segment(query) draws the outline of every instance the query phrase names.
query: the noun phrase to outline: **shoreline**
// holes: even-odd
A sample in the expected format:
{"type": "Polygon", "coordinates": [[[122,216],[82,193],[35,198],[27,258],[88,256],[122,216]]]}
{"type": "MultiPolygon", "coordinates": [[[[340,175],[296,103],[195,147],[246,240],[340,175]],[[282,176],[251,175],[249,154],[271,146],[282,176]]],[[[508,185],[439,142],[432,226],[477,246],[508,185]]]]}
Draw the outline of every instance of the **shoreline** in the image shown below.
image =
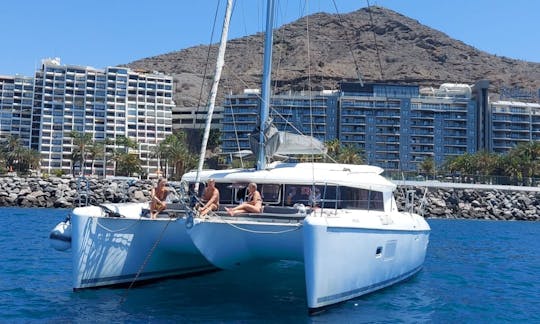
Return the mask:
{"type": "MultiPolygon", "coordinates": [[[[501,186],[444,183],[429,181],[425,182],[413,181],[394,181],[399,186],[395,192],[397,205],[400,210],[405,210],[405,197],[408,193],[413,194],[414,211],[428,218],[459,219],[512,220],[540,221],[540,188],[535,187],[501,186]],[[420,207],[425,196],[424,208],[423,213],[420,207]]],[[[14,176],[0,177],[0,207],[14,207],[73,208],[79,205],[79,200],[85,201],[85,197],[80,197],[78,188],[87,187],[77,179],[68,176],[43,178],[31,177],[25,178],[14,176]]],[[[131,202],[147,202],[150,198],[150,193],[155,181],[107,178],[87,178],[88,187],[88,204],[131,202]]],[[[172,187],[177,187],[179,183],[169,182],[172,187]]]]}

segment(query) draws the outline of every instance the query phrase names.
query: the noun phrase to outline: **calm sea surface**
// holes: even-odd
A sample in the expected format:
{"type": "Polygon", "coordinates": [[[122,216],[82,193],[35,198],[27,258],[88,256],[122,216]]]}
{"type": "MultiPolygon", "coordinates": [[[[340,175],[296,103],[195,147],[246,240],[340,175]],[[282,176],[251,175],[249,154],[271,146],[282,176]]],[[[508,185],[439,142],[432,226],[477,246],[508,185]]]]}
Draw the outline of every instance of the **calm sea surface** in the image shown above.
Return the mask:
{"type": "Polygon", "coordinates": [[[410,280],[378,292],[338,305],[317,316],[307,317],[302,264],[284,262],[260,269],[237,272],[224,271],[194,278],[169,280],[131,289],[107,289],[73,292],[71,288],[71,265],[70,252],[58,252],[49,246],[48,236],[51,229],[68,214],[67,210],[45,209],[0,208],[0,322],[23,322],[76,323],[97,322],[109,323],[216,322],[274,322],[301,323],[305,322],[326,323],[371,323],[420,322],[451,323],[540,322],[540,223],[449,220],[429,220],[432,230],[428,252],[423,270],[410,280]]]}

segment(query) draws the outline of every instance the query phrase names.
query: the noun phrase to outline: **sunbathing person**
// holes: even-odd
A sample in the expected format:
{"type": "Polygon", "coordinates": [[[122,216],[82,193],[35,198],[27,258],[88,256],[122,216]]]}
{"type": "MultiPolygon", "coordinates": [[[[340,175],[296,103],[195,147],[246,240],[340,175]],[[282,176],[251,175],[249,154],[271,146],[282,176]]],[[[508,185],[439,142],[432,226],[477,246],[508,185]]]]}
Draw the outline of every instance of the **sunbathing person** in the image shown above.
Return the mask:
{"type": "Polygon", "coordinates": [[[243,203],[233,208],[225,208],[229,215],[233,216],[240,213],[262,213],[262,198],[259,192],[255,183],[250,183],[248,186],[248,190],[249,194],[248,194],[246,202],[243,203]]]}
{"type": "Polygon", "coordinates": [[[198,207],[199,215],[202,216],[206,215],[209,212],[218,210],[219,206],[219,202],[220,198],[219,191],[215,186],[215,179],[208,179],[207,186],[204,191],[202,199],[202,204],[198,207]]]}
{"type": "Polygon", "coordinates": [[[165,178],[160,178],[156,187],[152,189],[150,206],[151,216],[152,219],[155,219],[158,214],[162,211],[166,209],[166,203],[165,201],[170,191],[166,188],[167,182],[165,178]]]}

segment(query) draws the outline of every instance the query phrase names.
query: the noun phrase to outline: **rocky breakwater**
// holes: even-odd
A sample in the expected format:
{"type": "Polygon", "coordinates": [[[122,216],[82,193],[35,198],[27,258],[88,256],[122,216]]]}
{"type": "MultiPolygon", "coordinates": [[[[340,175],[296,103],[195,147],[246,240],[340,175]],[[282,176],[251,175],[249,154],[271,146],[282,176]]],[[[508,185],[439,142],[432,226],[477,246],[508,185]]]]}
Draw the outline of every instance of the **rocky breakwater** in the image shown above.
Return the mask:
{"type": "Polygon", "coordinates": [[[87,202],[91,204],[127,202],[144,202],[149,201],[150,193],[153,183],[150,181],[137,181],[121,179],[107,179],[87,178],[85,182],[75,178],[65,177],[34,178],[16,177],[0,177],[0,206],[39,207],[71,208],[87,202]]]}
{"type": "Polygon", "coordinates": [[[517,220],[540,221],[540,192],[530,191],[521,191],[466,189],[444,188],[429,188],[426,194],[424,188],[398,188],[396,194],[396,198],[399,208],[406,209],[406,198],[407,192],[412,192],[414,196],[413,199],[414,211],[423,215],[427,218],[470,219],[503,220],[517,220]]]}
{"type": "MultiPolygon", "coordinates": [[[[67,176],[62,177],[36,178],[12,177],[0,177],[0,206],[39,207],[71,208],[79,206],[80,202],[85,203],[87,198],[89,204],[128,202],[149,202],[151,187],[156,184],[151,180],[108,179],[88,178],[86,182],[67,176]]],[[[514,191],[492,189],[486,190],[477,189],[429,188],[426,194],[424,187],[409,187],[398,187],[395,193],[398,205],[401,210],[406,209],[406,201],[405,197],[409,191],[413,196],[414,211],[428,218],[510,220],[519,220],[540,221],[540,192],[512,190],[514,191]]]]}

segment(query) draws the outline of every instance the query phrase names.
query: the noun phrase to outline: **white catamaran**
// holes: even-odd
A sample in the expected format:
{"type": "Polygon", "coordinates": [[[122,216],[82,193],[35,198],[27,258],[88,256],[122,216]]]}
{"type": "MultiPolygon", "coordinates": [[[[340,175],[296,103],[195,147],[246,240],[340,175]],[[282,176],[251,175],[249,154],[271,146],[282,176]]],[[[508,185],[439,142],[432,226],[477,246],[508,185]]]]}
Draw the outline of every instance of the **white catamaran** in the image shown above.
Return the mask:
{"type": "Polygon", "coordinates": [[[304,263],[307,304],[310,312],[386,287],[410,277],[422,268],[429,240],[430,228],[422,216],[409,212],[398,211],[393,192],[396,186],[380,175],[383,170],[373,166],[321,163],[305,163],[267,162],[273,154],[281,156],[295,147],[302,152],[321,150],[321,143],[310,137],[280,132],[268,127],[274,0],[269,0],[267,7],[267,13],[261,105],[257,152],[257,168],[251,169],[216,170],[202,170],[202,162],[198,170],[185,174],[182,179],[197,188],[199,183],[213,178],[220,193],[220,210],[212,212],[203,218],[195,217],[186,221],[188,233],[194,244],[209,262],[221,269],[234,269],[242,266],[286,260],[296,260],[304,263]],[[264,201],[263,211],[259,213],[248,213],[230,216],[223,208],[239,203],[247,198],[246,186],[251,182],[256,183],[264,201]],[[268,137],[272,142],[273,152],[267,148],[268,137]]]}
{"type": "Polygon", "coordinates": [[[269,162],[272,156],[296,153],[320,152],[324,147],[319,141],[307,136],[278,132],[267,123],[269,112],[274,0],[268,0],[264,56],[261,107],[257,152],[257,169],[202,170],[213,109],[223,62],[232,0],[228,0],[209,109],[198,171],[186,173],[182,179],[198,190],[199,183],[214,178],[220,193],[220,210],[210,213],[203,218],[195,217],[196,212],[183,199],[166,214],[153,220],[142,215],[149,203],[109,204],[75,208],[68,223],[60,223],[51,233],[51,238],[58,243],[59,249],[65,249],[71,239],[74,289],[114,285],[211,271],[217,268],[234,269],[242,266],[288,260],[304,262],[307,305],[311,312],[385,287],[410,277],[422,268],[428,244],[430,229],[424,218],[414,213],[398,211],[393,194],[396,186],[381,176],[383,170],[373,166],[321,163],[305,163],[269,162]],[[231,216],[222,208],[234,205],[247,198],[246,186],[252,182],[256,183],[264,201],[262,213],[248,213],[231,216]]]}

